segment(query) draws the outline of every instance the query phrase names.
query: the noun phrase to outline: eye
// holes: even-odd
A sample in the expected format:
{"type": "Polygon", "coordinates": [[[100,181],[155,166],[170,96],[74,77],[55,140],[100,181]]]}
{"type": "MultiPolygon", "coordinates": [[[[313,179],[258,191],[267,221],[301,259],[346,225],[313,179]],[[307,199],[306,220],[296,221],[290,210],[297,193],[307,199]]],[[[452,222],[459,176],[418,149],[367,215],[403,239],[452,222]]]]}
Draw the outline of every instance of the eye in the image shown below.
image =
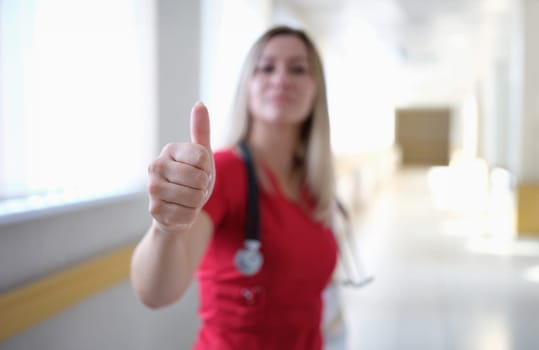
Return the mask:
{"type": "Polygon", "coordinates": [[[304,66],[300,65],[297,65],[289,67],[289,72],[292,74],[297,75],[301,75],[306,73],[307,72],[307,68],[304,66]]]}
{"type": "Polygon", "coordinates": [[[270,64],[264,64],[257,66],[255,71],[259,73],[272,73],[274,70],[274,66],[270,64]]]}

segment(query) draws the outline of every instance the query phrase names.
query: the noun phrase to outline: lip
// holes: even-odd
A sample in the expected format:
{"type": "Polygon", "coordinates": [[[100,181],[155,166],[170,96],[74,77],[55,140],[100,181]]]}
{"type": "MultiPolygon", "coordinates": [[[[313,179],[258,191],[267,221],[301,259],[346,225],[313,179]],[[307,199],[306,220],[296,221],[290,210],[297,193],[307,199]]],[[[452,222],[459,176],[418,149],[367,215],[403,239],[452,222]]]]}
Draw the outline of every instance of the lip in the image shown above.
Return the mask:
{"type": "Polygon", "coordinates": [[[279,104],[287,104],[291,102],[291,97],[285,94],[276,94],[278,95],[273,95],[269,98],[272,103],[279,104]]]}

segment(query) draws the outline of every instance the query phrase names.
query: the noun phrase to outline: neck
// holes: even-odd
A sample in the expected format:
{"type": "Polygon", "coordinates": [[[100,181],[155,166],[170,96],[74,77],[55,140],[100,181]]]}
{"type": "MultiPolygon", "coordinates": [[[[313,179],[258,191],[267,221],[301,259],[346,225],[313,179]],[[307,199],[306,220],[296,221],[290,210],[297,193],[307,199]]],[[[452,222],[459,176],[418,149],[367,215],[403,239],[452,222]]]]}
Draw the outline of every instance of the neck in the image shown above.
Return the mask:
{"type": "Polygon", "coordinates": [[[294,168],[294,154],[297,147],[299,128],[296,126],[288,126],[269,124],[253,123],[250,135],[249,134],[248,143],[255,159],[255,162],[262,162],[269,167],[271,171],[276,177],[282,190],[290,197],[296,197],[297,192],[299,192],[299,180],[294,168]]]}
{"type": "Polygon", "coordinates": [[[254,123],[248,139],[248,143],[252,149],[255,157],[267,164],[273,171],[282,175],[286,175],[292,171],[294,153],[297,147],[298,131],[297,127],[286,127],[271,125],[254,123]]]}

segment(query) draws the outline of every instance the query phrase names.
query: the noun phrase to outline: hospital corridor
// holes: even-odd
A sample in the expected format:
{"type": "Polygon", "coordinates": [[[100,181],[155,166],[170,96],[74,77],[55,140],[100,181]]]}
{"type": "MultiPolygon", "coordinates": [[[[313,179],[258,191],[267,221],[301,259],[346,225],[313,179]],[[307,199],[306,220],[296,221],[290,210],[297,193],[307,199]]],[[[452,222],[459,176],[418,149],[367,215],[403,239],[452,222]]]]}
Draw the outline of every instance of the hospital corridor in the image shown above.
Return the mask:
{"type": "MultiPolygon", "coordinates": [[[[279,342],[287,336],[326,350],[539,350],[539,56],[539,0],[0,0],[0,350],[191,350],[213,316],[233,319],[243,325],[255,319],[266,341],[279,342]],[[215,215],[234,217],[233,240],[211,240],[215,222],[202,221],[202,243],[226,242],[227,253],[258,258],[251,267],[237,262],[236,255],[220,264],[228,255],[203,255],[202,246],[193,245],[172,257],[211,257],[202,264],[169,264],[194,269],[206,278],[179,281],[168,296],[185,295],[171,304],[144,302],[133,283],[135,248],[157,225],[150,189],[157,160],[177,161],[187,180],[161,181],[192,194],[192,206],[177,202],[189,196],[171,196],[170,201],[202,220],[215,183],[216,158],[200,156],[208,165],[183,168],[194,153],[183,153],[188,161],[162,156],[170,144],[196,146],[212,155],[228,145],[232,134],[240,135],[232,145],[264,144],[266,152],[253,153],[258,172],[249,185],[286,183],[284,201],[261,206],[279,237],[280,249],[261,248],[267,264],[248,249],[260,252],[261,242],[238,236],[241,211],[214,207],[215,215]],[[268,159],[278,158],[273,146],[285,152],[281,177],[259,176],[268,159]],[[289,291],[297,284],[298,294],[293,296],[255,283],[260,268],[289,291]],[[284,120],[257,121],[265,112],[256,113],[256,95],[284,120]],[[335,334],[327,332],[322,306],[334,306],[335,334]],[[321,303],[327,274],[336,287],[333,302],[321,303]],[[273,297],[259,314],[254,297],[265,290],[273,297]],[[278,33],[250,52],[251,45],[272,27],[278,33]],[[291,235],[286,231],[322,233],[318,242],[291,235]],[[200,307],[212,295],[223,299],[216,309],[200,307]],[[284,336],[275,341],[261,324],[275,326],[284,336]],[[306,332],[291,332],[280,321],[294,313],[290,324],[306,332]],[[310,45],[297,33],[306,33],[314,44],[310,45]],[[276,57],[285,62],[277,73],[276,57]],[[245,119],[239,125],[229,117],[245,119]]],[[[233,173],[227,167],[220,179],[242,180],[233,173]]],[[[259,344],[235,350],[278,350],[259,344]]],[[[241,198],[233,185],[220,193],[241,198]]],[[[155,269],[143,276],[154,277],[166,269],[155,269]]],[[[168,188],[159,193],[165,197],[174,192],[168,188]]],[[[191,227],[194,221],[170,227],[191,227]]],[[[167,276],[177,282],[179,273],[167,276]]]]}
{"type": "MultiPolygon", "coordinates": [[[[350,349],[534,349],[539,346],[539,338],[535,335],[538,316],[538,267],[539,242],[532,237],[516,237],[510,229],[511,218],[506,209],[512,206],[512,196],[501,188],[495,202],[480,208],[466,205],[474,200],[474,194],[453,183],[450,174],[439,174],[443,179],[433,180],[435,173],[427,168],[400,169],[375,200],[359,217],[357,224],[356,241],[365,272],[374,275],[374,281],[361,289],[343,288],[346,314],[350,329],[350,349]]],[[[473,174],[466,174],[465,179],[473,179],[473,174]]]]}

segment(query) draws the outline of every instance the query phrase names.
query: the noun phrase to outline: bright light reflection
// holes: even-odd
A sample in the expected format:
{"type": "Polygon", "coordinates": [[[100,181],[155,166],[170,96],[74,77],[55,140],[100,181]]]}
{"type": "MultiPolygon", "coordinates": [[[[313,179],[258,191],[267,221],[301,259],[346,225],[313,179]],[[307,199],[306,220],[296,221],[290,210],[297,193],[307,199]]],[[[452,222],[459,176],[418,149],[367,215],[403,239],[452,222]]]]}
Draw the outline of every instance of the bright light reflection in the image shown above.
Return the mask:
{"type": "Polygon", "coordinates": [[[428,173],[428,182],[435,207],[441,210],[447,210],[460,212],[465,211],[473,211],[484,210],[486,206],[488,197],[488,191],[487,180],[488,168],[486,163],[479,159],[457,159],[452,161],[449,166],[440,166],[432,167],[428,173]]]}
{"type": "Polygon", "coordinates": [[[470,252],[502,256],[536,257],[539,257],[539,242],[516,241],[509,239],[493,239],[476,237],[468,240],[466,247],[470,252]]]}
{"type": "Polygon", "coordinates": [[[509,324],[508,324],[506,315],[500,313],[493,315],[488,315],[482,320],[477,332],[476,331],[477,338],[473,348],[479,350],[511,350],[511,336],[509,324]]]}
{"type": "Polygon", "coordinates": [[[523,275],[525,280],[536,283],[539,283],[539,265],[538,265],[525,270],[523,275]]]}
{"type": "Polygon", "coordinates": [[[515,223],[514,197],[511,182],[511,177],[508,171],[500,168],[496,168],[489,172],[488,166],[484,160],[469,157],[456,153],[448,167],[432,167],[428,174],[428,181],[434,206],[438,209],[459,214],[459,219],[448,220],[442,223],[440,230],[442,235],[472,237],[467,247],[470,251],[501,255],[515,255],[536,256],[535,250],[530,253],[526,245],[519,242],[518,246],[511,245],[516,236],[515,223]]]}

